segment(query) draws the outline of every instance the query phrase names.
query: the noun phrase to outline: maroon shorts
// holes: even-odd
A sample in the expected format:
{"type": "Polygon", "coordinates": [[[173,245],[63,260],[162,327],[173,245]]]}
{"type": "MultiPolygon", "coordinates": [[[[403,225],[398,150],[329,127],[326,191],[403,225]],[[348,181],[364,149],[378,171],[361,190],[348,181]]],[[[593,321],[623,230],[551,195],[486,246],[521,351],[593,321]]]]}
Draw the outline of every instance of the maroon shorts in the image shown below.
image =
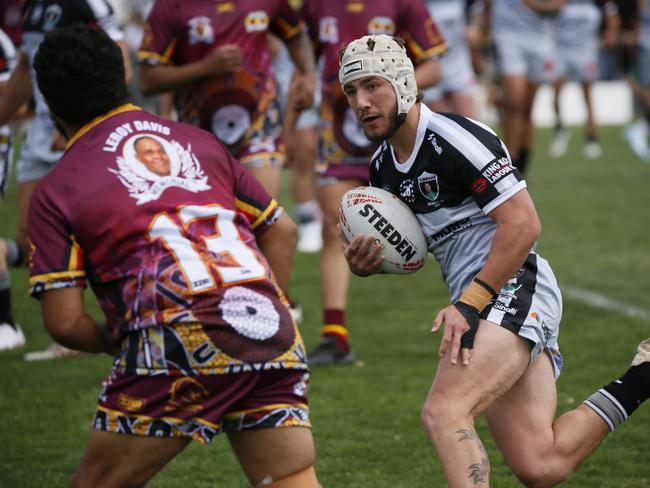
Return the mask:
{"type": "Polygon", "coordinates": [[[361,181],[364,184],[368,184],[369,180],[369,168],[368,164],[328,164],[319,170],[319,185],[324,185],[336,181],[353,179],[361,181]]]}
{"type": "Polygon", "coordinates": [[[191,437],[203,444],[209,443],[213,437],[221,432],[293,426],[311,427],[306,395],[310,374],[303,370],[273,370],[267,371],[232,374],[187,376],[157,375],[151,376],[113,373],[105,379],[92,426],[101,431],[151,437],[191,437]]]}

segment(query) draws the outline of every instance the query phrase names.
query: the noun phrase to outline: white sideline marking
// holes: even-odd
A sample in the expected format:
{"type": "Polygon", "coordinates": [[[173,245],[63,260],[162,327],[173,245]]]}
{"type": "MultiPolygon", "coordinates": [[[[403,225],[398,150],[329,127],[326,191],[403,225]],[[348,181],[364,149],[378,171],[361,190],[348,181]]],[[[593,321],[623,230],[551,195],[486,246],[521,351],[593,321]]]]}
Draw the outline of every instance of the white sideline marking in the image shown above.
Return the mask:
{"type": "Polygon", "coordinates": [[[646,309],[638,307],[625,303],[613,300],[605,296],[592,291],[570,286],[560,286],[564,295],[570,298],[592,307],[619,313],[629,317],[650,320],[650,312],[646,309]]]}

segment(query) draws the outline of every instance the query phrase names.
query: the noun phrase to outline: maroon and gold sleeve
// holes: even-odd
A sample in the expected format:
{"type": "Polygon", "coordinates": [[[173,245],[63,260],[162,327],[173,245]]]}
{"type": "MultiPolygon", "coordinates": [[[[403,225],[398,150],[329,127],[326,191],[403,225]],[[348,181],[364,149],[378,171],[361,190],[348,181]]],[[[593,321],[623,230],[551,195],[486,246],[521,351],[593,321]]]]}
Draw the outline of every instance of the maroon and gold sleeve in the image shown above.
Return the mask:
{"type": "Polygon", "coordinates": [[[270,26],[270,32],[285,41],[290,40],[304,30],[305,25],[299,16],[296,10],[291,6],[287,0],[278,0],[278,4],[276,14],[270,26]]]}
{"type": "Polygon", "coordinates": [[[178,34],[178,21],[174,14],[174,0],[157,0],[146,21],[141,45],[136,54],[139,62],[147,63],[152,65],[169,63],[174,51],[177,42],[178,34]]]}
{"type": "Polygon", "coordinates": [[[67,223],[65,216],[55,201],[38,188],[32,198],[29,213],[29,239],[30,295],[37,296],[43,292],[55,289],[71,287],[86,287],[86,273],[83,266],[84,259],[83,252],[67,223]]]}
{"type": "Polygon", "coordinates": [[[400,11],[401,15],[398,23],[400,36],[404,38],[409,55],[416,65],[428,59],[442,55],[447,51],[448,46],[441,33],[428,11],[422,0],[402,0],[403,6],[400,11]]]}
{"type": "Polygon", "coordinates": [[[269,195],[259,182],[233,157],[229,157],[234,183],[235,204],[239,212],[244,215],[255,232],[261,231],[274,223],[283,211],[277,201],[269,195]]]}

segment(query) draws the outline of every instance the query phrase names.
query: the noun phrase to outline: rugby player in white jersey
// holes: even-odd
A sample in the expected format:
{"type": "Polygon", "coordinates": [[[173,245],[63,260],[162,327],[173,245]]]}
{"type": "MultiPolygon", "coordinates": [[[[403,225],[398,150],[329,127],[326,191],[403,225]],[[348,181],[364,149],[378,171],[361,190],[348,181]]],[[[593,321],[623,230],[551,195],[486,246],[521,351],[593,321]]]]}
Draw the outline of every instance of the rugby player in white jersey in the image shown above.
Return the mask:
{"type": "Polygon", "coordinates": [[[566,153],[570,137],[570,131],[563,125],[560,107],[560,94],[566,80],[580,82],[586,107],[586,139],[583,149],[583,155],[589,159],[597,159],[602,155],[602,149],[598,140],[596,123],[591,96],[592,83],[600,77],[599,63],[600,43],[602,39],[602,49],[612,49],[615,44],[620,24],[617,5],[612,0],[568,0],[558,17],[556,36],[556,78],[554,82],[554,100],[553,104],[556,120],[555,134],[549,149],[549,154],[556,158],[561,157],[566,153]],[[600,35],[601,23],[603,27],[602,37],[600,35]]]}
{"type": "Polygon", "coordinates": [[[514,165],[524,174],[531,155],[534,133],[532,110],[536,93],[540,84],[552,82],[554,75],[554,62],[553,58],[554,40],[554,17],[564,5],[565,0],[492,0],[491,15],[491,31],[497,56],[497,66],[504,92],[503,104],[504,108],[503,123],[504,139],[512,155],[514,165]]]}
{"type": "MultiPolygon", "coordinates": [[[[350,43],[341,56],[340,81],[349,103],[368,138],[381,144],[370,163],[370,184],[396,194],[416,215],[427,238],[430,251],[440,264],[452,302],[436,314],[432,332],[444,328],[437,371],[422,411],[422,423],[440,457],[449,487],[489,486],[490,464],[473,422],[484,414],[496,443],[513,473],[527,486],[552,486],[563,480],[625,419],[650,395],[650,337],[640,344],[631,366],[622,377],[596,391],[578,407],[554,420],[557,404],[555,381],[563,364],[557,341],[562,310],[561,294],[549,264],[534,251],[541,226],[521,173],[512,166],[507,148],[490,128],[462,116],[433,112],[420,102],[412,64],[398,40],[384,35],[365,36],[350,43]]],[[[366,236],[358,236],[342,246],[351,271],[363,277],[379,272],[381,248],[366,236]]]]}

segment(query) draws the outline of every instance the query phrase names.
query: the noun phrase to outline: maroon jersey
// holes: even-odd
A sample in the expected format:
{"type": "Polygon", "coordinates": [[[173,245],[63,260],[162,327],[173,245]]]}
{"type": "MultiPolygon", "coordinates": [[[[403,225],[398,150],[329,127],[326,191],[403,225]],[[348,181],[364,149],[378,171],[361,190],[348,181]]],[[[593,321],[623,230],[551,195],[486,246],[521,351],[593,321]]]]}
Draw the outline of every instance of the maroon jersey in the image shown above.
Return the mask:
{"type": "Polygon", "coordinates": [[[30,285],[32,295],[59,288],[92,285],[114,335],[124,339],[123,348],[147,353],[145,358],[122,357],[126,371],[179,368],[217,373],[234,372],[244,364],[265,368],[281,362],[285,368],[305,368],[302,342],[268,264],[255,242],[255,233],[272,224],[280,211],[276,203],[213,135],[193,127],[163,119],[130,105],[125,105],[86,126],[76,135],[62,159],[37,187],[30,208],[30,285]],[[146,336],[148,344],[144,349],[136,344],[146,336]],[[126,345],[135,336],[135,344],[126,345]]]}
{"type": "Polygon", "coordinates": [[[323,58],[321,119],[322,123],[322,158],[325,163],[367,164],[377,146],[368,141],[358,123],[338,82],[339,51],[350,42],[365,35],[383,34],[400,36],[405,40],[408,53],[415,65],[445,51],[447,46],[421,0],[333,0],[329,1],[313,0],[304,0],[300,13],[308,28],[310,36],[315,43],[318,56],[323,58]]]}
{"type": "Polygon", "coordinates": [[[195,0],[191,1],[171,0],[158,0],[148,17],[143,40],[138,56],[140,61],[153,64],[166,63],[181,65],[199,61],[215,49],[226,44],[236,44],[243,52],[243,66],[234,73],[220,76],[185,87],[175,93],[175,103],[180,120],[213,131],[227,145],[232,146],[246,136],[248,129],[262,119],[265,112],[276,96],[276,85],[271,72],[271,60],[268,48],[267,33],[272,33],[286,41],[299,34],[305,26],[285,0],[195,0]]]}

